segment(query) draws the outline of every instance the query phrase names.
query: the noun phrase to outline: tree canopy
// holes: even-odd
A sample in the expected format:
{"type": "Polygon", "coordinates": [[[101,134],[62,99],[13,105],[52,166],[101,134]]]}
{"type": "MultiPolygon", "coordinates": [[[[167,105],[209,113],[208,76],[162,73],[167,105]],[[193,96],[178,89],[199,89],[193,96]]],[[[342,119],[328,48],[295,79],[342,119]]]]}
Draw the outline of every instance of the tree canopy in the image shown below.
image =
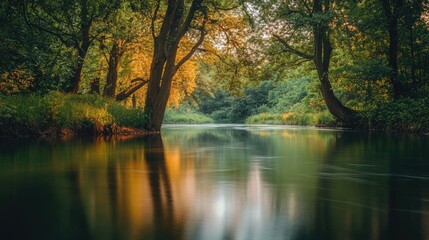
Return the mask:
{"type": "Polygon", "coordinates": [[[423,100],[429,91],[429,2],[422,0],[323,1],[319,0],[247,0],[243,1],[205,0],[122,0],[70,1],[38,0],[8,0],[0,2],[0,36],[2,43],[0,49],[3,59],[0,64],[0,90],[2,95],[29,93],[45,94],[52,91],[76,94],[97,94],[122,102],[125,106],[144,109],[145,129],[159,132],[166,108],[188,106],[222,121],[239,122],[259,114],[305,114],[329,111],[341,125],[370,128],[372,115],[378,109],[404,100],[412,102],[423,100]]]}

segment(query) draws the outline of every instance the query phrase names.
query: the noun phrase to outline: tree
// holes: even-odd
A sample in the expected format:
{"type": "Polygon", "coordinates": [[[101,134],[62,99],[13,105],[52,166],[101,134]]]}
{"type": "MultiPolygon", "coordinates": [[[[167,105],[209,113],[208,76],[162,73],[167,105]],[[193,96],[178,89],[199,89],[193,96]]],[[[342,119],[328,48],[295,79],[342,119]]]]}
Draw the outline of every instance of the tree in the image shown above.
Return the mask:
{"type": "Polygon", "coordinates": [[[50,35],[44,32],[35,31],[28,27],[22,14],[22,9],[19,0],[3,1],[0,5],[0,40],[2,43],[0,46],[0,52],[2,59],[0,64],[1,84],[18,89],[21,91],[36,91],[45,92],[51,89],[56,89],[59,82],[59,77],[64,69],[60,66],[63,61],[64,48],[60,47],[55,39],[50,35]],[[22,79],[32,79],[30,84],[22,84],[22,79]]]}
{"type": "Polygon", "coordinates": [[[298,57],[297,62],[301,62],[310,61],[314,63],[320,84],[320,89],[324,100],[331,114],[347,124],[354,124],[355,118],[354,111],[343,105],[335,95],[329,78],[330,74],[329,70],[333,47],[331,40],[332,28],[334,18],[333,5],[331,1],[313,0],[311,1],[302,1],[298,3],[294,1],[279,2],[275,4],[269,2],[269,6],[257,2],[255,6],[259,6],[260,11],[266,13],[262,20],[268,21],[268,33],[273,35],[275,39],[282,45],[284,51],[292,54],[298,57]],[[277,24],[276,29],[271,25],[277,24]],[[308,45],[299,45],[304,42],[308,45]]]}
{"type": "Polygon", "coordinates": [[[152,19],[151,26],[152,35],[154,39],[154,45],[148,86],[144,111],[148,117],[147,130],[160,131],[171,87],[173,77],[181,66],[195,53],[203,41],[206,33],[204,28],[208,18],[207,13],[207,7],[202,4],[203,0],[193,0],[188,10],[184,1],[184,0],[168,0],[164,15],[161,18],[160,13],[163,7],[161,1],[158,0],[155,6],[152,19]],[[184,57],[177,61],[176,57],[178,49],[182,39],[189,31],[191,27],[197,32],[196,40],[193,47],[184,57]],[[156,27],[160,17],[162,22],[158,32],[156,27]]]}
{"type": "Polygon", "coordinates": [[[391,73],[390,78],[393,88],[394,92],[394,96],[397,98],[403,96],[405,93],[405,88],[403,84],[398,77],[398,56],[399,40],[398,21],[404,4],[404,0],[379,0],[383,8],[384,14],[385,15],[388,28],[389,38],[389,44],[388,57],[389,65],[391,69],[391,73]]]}
{"type": "Polygon", "coordinates": [[[81,0],[77,1],[71,0],[62,1],[46,0],[21,0],[23,13],[26,21],[29,26],[49,34],[55,37],[68,48],[73,49],[73,57],[71,60],[69,84],[65,87],[64,92],[77,93],[81,84],[83,67],[88,50],[91,44],[105,29],[99,29],[95,32],[91,32],[94,22],[105,18],[117,7],[119,0],[107,1],[101,0],[95,1],[81,0]]]}
{"type": "MultiPolygon", "coordinates": [[[[119,9],[112,14],[106,24],[109,26],[109,32],[101,43],[104,48],[108,47],[104,45],[104,41],[109,40],[111,46],[107,56],[108,70],[106,76],[106,81],[103,92],[103,96],[111,98],[115,98],[118,79],[118,68],[123,55],[127,51],[131,49],[137,43],[140,36],[144,34],[143,30],[146,20],[144,16],[149,7],[146,2],[139,3],[137,4],[133,2],[122,2],[119,9]]],[[[122,91],[118,96],[117,100],[123,100],[135,92],[129,91],[122,91]]],[[[138,81],[143,79],[139,77],[132,80],[132,82],[137,82],[144,85],[146,81],[138,81]]]]}
{"type": "MultiPolygon", "coordinates": [[[[368,69],[375,68],[374,62],[379,62],[379,67],[375,67],[383,71],[379,71],[380,77],[387,79],[390,86],[386,86],[394,99],[418,94],[425,86],[428,73],[427,67],[428,55],[427,41],[428,32],[427,23],[424,22],[424,14],[427,10],[423,1],[419,0],[400,0],[396,1],[384,0],[369,0],[371,1],[357,2],[351,1],[341,2],[343,9],[341,19],[342,23],[340,31],[342,36],[337,36],[337,42],[341,42],[343,50],[347,50],[353,65],[368,69]],[[389,71],[384,71],[387,67],[389,71]],[[361,58],[357,62],[357,58],[361,58]]],[[[360,71],[365,75],[372,75],[369,73],[360,71]]]]}

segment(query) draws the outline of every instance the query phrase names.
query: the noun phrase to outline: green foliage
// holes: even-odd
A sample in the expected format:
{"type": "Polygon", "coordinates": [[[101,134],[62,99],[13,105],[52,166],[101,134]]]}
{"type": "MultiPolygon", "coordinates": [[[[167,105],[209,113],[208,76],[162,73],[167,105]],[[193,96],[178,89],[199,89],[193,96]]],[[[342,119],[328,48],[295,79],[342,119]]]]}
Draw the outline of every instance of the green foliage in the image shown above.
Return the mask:
{"type": "Polygon", "coordinates": [[[212,119],[206,116],[191,109],[173,108],[169,108],[165,113],[164,119],[163,123],[170,124],[199,124],[212,123],[213,121],[212,119]]]}
{"type": "Polygon", "coordinates": [[[335,119],[329,112],[325,111],[318,113],[304,113],[290,112],[282,114],[276,113],[263,113],[251,116],[246,119],[246,123],[251,124],[270,124],[293,125],[308,125],[325,127],[328,126],[335,126],[335,119]]]}
{"type": "Polygon", "coordinates": [[[401,131],[422,132],[429,132],[429,98],[426,96],[417,99],[413,98],[403,98],[389,103],[374,110],[363,113],[364,117],[368,118],[369,128],[376,129],[401,131]]]}
{"type": "Polygon", "coordinates": [[[51,111],[55,117],[55,118],[50,119],[61,128],[80,129],[90,128],[96,126],[107,126],[113,124],[113,116],[107,111],[108,103],[101,98],[95,95],[63,95],[58,93],[54,93],[53,96],[48,95],[49,102],[53,107],[51,111]],[[62,98],[61,100],[57,98],[62,98]]]}
{"type": "Polygon", "coordinates": [[[337,125],[336,122],[336,121],[332,114],[328,113],[330,112],[326,110],[325,111],[319,112],[314,114],[314,119],[316,127],[317,126],[322,126],[320,127],[327,126],[333,126],[337,125]]]}
{"type": "Polygon", "coordinates": [[[310,77],[303,77],[299,78],[292,78],[274,85],[271,80],[262,82],[255,88],[245,88],[243,96],[232,96],[222,91],[218,90],[213,97],[205,95],[200,95],[200,100],[199,111],[210,116],[215,122],[222,123],[230,123],[245,122],[251,124],[278,124],[301,125],[331,126],[335,124],[334,118],[326,109],[321,98],[318,94],[317,86],[310,77]]]}
{"type": "Polygon", "coordinates": [[[66,95],[59,92],[52,92],[44,96],[34,94],[24,95],[0,96],[0,134],[25,135],[40,135],[52,128],[59,129],[69,129],[76,132],[87,133],[99,133],[107,128],[113,128],[116,126],[125,126],[139,128],[143,127],[146,120],[142,110],[136,109],[129,109],[112,100],[103,98],[97,95],[66,95]]]}
{"type": "Polygon", "coordinates": [[[246,119],[246,123],[255,124],[270,124],[293,125],[315,125],[315,120],[313,114],[306,113],[300,114],[294,112],[290,112],[288,113],[281,114],[271,113],[263,113],[249,117],[250,118],[246,119]]]}
{"type": "Polygon", "coordinates": [[[268,100],[271,106],[273,106],[272,111],[279,113],[283,113],[291,110],[294,105],[300,103],[304,98],[308,96],[310,90],[306,87],[313,81],[310,77],[303,77],[301,78],[293,78],[279,84],[273,90],[269,92],[268,96],[268,100]]]}
{"type": "Polygon", "coordinates": [[[137,109],[127,108],[120,104],[120,103],[110,100],[109,103],[108,107],[108,111],[112,116],[115,123],[121,126],[131,126],[137,128],[143,128],[145,127],[148,120],[148,116],[145,115],[142,109],[137,109]]]}
{"type": "Polygon", "coordinates": [[[261,82],[260,86],[245,89],[243,96],[233,96],[220,90],[216,91],[213,97],[208,95],[200,95],[199,111],[210,116],[215,122],[226,123],[237,123],[244,122],[247,117],[254,114],[257,114],[267,109],[268,101],[268,93],[273,87],[271,81],[261,82]]]}
{"type": "MultiPolygon", "coordinates": [[[[371,128],[392,130],[427,131],[428,122],[427,97],[429,90],[429,37],[427,13],[428,7],[424,1],[406,1],[396,6],[398,41],[398,80],[404,85],[407,98],[392,101],[392,67],[389,63],[389,22],[380,0],[356,1],[318,1],[327,8],[315,11],[312,2],[284,0],[260,1],[246,1],[247,17],[253,18],[254,31],[244,27],[238,32],[235,25],[244,25],[234,20],[223,22],[213,17],[207,30],[205,50],[199,62],[201,89],[204,84],[215,94],[197,94],[199,110],[170,109],[165,114],[165,123],[239,122],[330,126],[337,123],[326,107],[321,95],[312,58],[304,55],[314,55],[314,28],[325,27],[333,48],[328,74],[335,96],[346,106],[358,112],[371,128]],[[284,43],[274,38],[267,42],[267,36],[279,35],[284,43]],[[215,59],[205,58],[208,52],[215,52],[215,59]]],[[[134,57],[135,52],[142,52],[150,59],[151,40],[150,29],[151,16],[157,5],[157,1],[108,1],[104,0],[86,1],[65,0],[13,1],[0,2],[0,53],[3,57],[0,63],[0,93],[11,96],[0,96],[0,125],[3,132],[19,131],[24,134],[35,134],[51,127],[77,129],[101,128],[116,125],[143,127],[147,119],[141,110],[124,108],[121,104],[92,95],[66,95],[52,91],[66,89],[79,64],[83,63],[83,80],[80,92],[86,92],[90,82],[99,78],[102,88],[108,69],[108,60],[113,44],[121,39],[124,56],[118,67],[119,77],[130,80],[135,67],[138,74],[144,74],[135,62],[134,57]]],[[[236,5],[232,2],[215,1],[213,6],[220,4],[226,9],[236,5]]],[[[161,14],[155,22],[155,32],[159,32],[161,14]]],[[[231,16],[241,13],[236,8],[231,16]]],[[[190,33],[188,41],[196,38],[190,33]]],[[[185,46],[189,42],[183,41],[179,44],[185,46]]],[[[161,3],[161,11],[167,5],[161,3]]]]}
{"type": "Polygon", "coordinates": [[[247,118],[246,121],[247,124],[284,124],[283,120],[282,122],[281,114],[262,113],[256,115],[254,115],[247,118]]]}
{"type": "Polygon", "coordinates": [[[47,126],[48,122],[49,111],[44,105],[43,99],[39,96],[32,94],[28,95],[24,95],[0,96],[0,132],[5,131],[20,131],[20,129],[26,129],[26,132],[31,133],[47,126]]]}

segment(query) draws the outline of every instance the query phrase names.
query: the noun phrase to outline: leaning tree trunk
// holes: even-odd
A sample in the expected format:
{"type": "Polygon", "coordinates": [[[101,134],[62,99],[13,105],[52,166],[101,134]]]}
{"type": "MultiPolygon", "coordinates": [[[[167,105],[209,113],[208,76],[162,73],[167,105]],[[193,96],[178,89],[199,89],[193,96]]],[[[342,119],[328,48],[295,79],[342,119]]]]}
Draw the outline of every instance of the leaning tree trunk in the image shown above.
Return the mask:
{"type": "MultiPolygon", "coordinates": [[[[314,56],[313,60],[315,64],[317,71],[318,77],[321,84],[321,91],[323,98],[330,113],[339,119],[343,122],[348,125],[354,125],[354,115],[354,111],[347,107],[343,105],[333,92],[331,84],[329,80],[329,68],[332,51],[332,46],[330,41],[328,27],[321,23],[316,25],[313,29],[314,41],[314,56]]],[[[314,8],[315,12],[322,12],[323,10],[321,1],[315,0],[314,3],[314,8]]],[[[329,5],[325,5],[324,10],[329,9],[329,5]]],[[[325,4],[329,4],[329,1],[325,1],[325,4]]]]}
{"type": "Polygon", "coordinates": [[[122,40],[118,39],[117,38],[114,42],[109,54],[108,71],[106,78],[106,83],[103,92],[103,96],[111,98],[114,98],[116,93],[117,82],[118,76],[118,68],[120,60],[123,54],[123,44],[122,40]]]}
{"type": "Polygon", "coordinates": [[[152,62],[151,71],[146,98],[144,113],[148,118],[147,129],[153,131],[160,131],[171,88],[172,79],[174,74],[175,60],[177,53],[177,46],[170,46],[170,51],[166,54],[163,50],[168,43],[165,39],[157,38],[155,41],[155,47],[152,62]]]}

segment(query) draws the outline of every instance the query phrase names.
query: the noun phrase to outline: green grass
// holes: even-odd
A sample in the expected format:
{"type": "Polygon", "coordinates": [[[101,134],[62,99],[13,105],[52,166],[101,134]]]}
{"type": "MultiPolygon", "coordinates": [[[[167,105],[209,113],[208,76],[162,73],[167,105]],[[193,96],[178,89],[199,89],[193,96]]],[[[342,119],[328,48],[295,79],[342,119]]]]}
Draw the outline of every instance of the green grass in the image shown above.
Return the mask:
{"type": "MultiPolygon", "coordinates": [[[[360,112],[359,114],[362,124],[356,126],[365,129],[391,131],[412,132],[429,133],[429,97],[421,97],[419,98],[403,98],[389,103],[369,111],[360,112]]],[[[277,124],[300,125],[329,126],[339,126],[340,124],[326,109],[325,111],[313,113],[299,113],[295,112],[281,113],[263,113],[251,116],[246,119],[246,123],[253,124],[277,124]]]]}
{"type": "Polygon", "coordinates": [[[145,117],[142,110],[126,108],[119,103],[113,100],[103,98],[97,95],[69,95],[57,92],[52,92],[44,96],[34,94],[24,95],[0,96],[0,134],[7,135],[38,135],[42,134],[50,129],[69,129],[74,132],[91,134],[111,131],[118,126],[124,126],[138,128],[142,128],[146,121],[145,117]]]}
{"type": "Polygon", "coordinates": [[[263,113],[252,116],[246,119],[246,123],[251,124],[271,124],[290,125],[294,125],[325,126],[329,126],[333,125],[334,117],[328,112],[326,111],[318,113],[302,113],[290,112],[281,114],[277,113],[263,113]]]}
{"type": "Polygon", "coordinates": [[[212,123],[213,121],[212,119],[202,114],[196,112],[190,111],[185,111],[178,109],[168,109],[165,114],[163,123],[170,124],[199,124],[212,123]]]}

